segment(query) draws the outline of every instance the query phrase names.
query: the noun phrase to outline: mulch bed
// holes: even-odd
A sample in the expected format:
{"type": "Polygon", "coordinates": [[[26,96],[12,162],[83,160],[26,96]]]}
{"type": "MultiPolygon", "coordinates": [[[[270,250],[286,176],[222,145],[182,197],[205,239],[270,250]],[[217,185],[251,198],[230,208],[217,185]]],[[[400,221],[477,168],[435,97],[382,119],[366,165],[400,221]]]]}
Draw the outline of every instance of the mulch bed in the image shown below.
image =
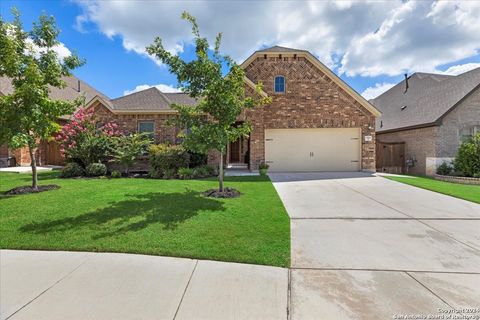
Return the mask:
{"type": "Polygon", "coordinates": [[[52,190],[58,189],[61,187],[57,185],[41,185],[43,186],[38,186],[38,190],[34,190],[31,186],[23,186],[14,188],[5,192],[5,195],[18,195],[25,194],[42,192],[52,190]]]}
{"type": "Polygon", "coordinates": [[[222,198],[235,198],[240,196],[240,192],[238,190],[231,188],[228,187],[224,188],[223,192],[219,192],[218,189],[210,189],[204,192],[203,191],[203,195],[207,197],[222,198]]]}

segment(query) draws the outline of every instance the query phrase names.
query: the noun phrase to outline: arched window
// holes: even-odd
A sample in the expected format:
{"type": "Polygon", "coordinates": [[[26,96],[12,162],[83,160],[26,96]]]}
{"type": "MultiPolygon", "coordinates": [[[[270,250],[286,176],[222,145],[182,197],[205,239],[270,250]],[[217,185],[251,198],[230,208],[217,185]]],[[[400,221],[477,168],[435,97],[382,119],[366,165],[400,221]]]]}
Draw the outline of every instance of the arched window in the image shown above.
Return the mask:
{"type": "Polygon", "coordinates": [[[285,93],[285,77],[283,76],[276,76],[274,80],[274,92],[277,93],[285,93]]]}

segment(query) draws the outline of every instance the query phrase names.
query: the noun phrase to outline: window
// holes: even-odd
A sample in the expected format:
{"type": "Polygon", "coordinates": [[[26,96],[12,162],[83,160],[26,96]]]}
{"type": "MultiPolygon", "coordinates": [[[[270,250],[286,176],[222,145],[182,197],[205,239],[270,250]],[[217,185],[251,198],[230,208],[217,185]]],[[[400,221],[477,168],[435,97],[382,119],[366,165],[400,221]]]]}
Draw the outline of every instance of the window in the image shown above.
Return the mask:
{"type": "Polygon", "coordinates": [[[139,121],[138,124],[138,132],[141,133],[148,133],[148,135],[152,140],[154,137],[154,131],[155,133],[154,125],[154,121],[139,121]]]}
{"type": "Polygon", "coordinates": [[[468,141],[473,138],[476,134],[480,133],[480,125],[476,126],[467,127],[465,128],[460,130],[460,142],[463,142],[468,141]]]}
{"type": "Polygon", "coordinates": [[[277,93],[285,93],[285,77],[283,76],[276,76],[274,82],[274,92],[277,93]]]}

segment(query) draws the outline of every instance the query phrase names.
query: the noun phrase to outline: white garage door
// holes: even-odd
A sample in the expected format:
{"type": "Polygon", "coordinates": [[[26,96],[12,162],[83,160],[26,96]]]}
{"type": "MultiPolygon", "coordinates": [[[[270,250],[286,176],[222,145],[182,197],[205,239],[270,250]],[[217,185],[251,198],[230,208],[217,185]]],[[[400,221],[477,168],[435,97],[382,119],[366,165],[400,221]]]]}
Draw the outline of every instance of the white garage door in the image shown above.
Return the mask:
{"type": "Polygon", "coordinates": [[[265,157],[266,161],[270,166],[270,171],[356,171],[360,170],[360,128],[324,128],[320,129],[265,129],[265,157]]]}

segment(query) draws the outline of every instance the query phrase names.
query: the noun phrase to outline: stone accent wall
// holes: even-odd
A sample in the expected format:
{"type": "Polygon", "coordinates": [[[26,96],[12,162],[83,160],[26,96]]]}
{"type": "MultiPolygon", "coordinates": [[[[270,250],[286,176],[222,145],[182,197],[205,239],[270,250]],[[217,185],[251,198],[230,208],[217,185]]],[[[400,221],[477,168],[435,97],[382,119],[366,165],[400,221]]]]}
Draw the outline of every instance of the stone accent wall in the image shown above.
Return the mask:
{"type": "Polygon", "coordinates": [[[408,173],[422,175],[426,175],[426,163],[428,157],[436,157],[436,135],[439,127],[428,127],[426,128],[415,129],[386,133],[377,133],[377,140],[383,142],[405,142],[405,160],[414,159],[414,166],[406,169],[408,173]]]}
{"type": "Polygon", "coordinates": [[[438,180],[455,183],[465,184],[476,185],[480,185],[480,178],[466,177],[454,176],[436,175],[433,177],[437,180],[438,180]]]}
{"type": "Polygon", "coordinates": [[[438,131],[436,144],[437,152],[436,157],[455,157],[461,142],[460,135],[461,130],[465,128],[469,128],[475,125],[480,125],[480,89],[478,89],[469,96],[454,109],[444,117],[438,131]]]}
{"type": "MultiPolygon", "coordinates": [[[[361,128],[362,134],[362,170],[375,171],[375,117],[304,57],[282,57],[259,57],[245,68],[247,77],[255,83],[262,82],[264,91],[273,99],[271,104],[261,109],[247,111],[244,117],[254,125],[250,141],[250,165],[253,170],[258,169],[258,165],[265,160],[265,154],[264,135],[265,129],[284,128],[361,128]],[[277,74],[285,76],[286,92],[281,94],[274,93],[274,78],[277,74]],[[366,142],[364,137],[364,136],[372,136],[372,141],[366,142]]],[[[247,90],[247,94],[251,94],[251,90],[247,90]]]]}

